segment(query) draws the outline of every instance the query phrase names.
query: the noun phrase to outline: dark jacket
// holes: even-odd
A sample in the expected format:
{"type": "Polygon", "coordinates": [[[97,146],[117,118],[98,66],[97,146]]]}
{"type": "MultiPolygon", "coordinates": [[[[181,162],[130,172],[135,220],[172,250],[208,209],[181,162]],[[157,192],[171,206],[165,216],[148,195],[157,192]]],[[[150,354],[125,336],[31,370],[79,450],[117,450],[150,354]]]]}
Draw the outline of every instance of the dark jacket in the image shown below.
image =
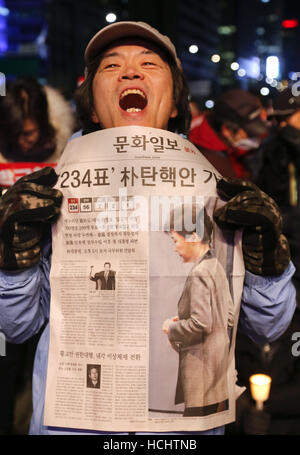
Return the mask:
{"type": "Polygon", "coordinates": [[[280,208],[283,215],[283,231],[289,242],[293,262],[296,268],[296,272],[294,276],[294,283],[300,296],[300,197],[300,181],[300,145],[294,144],[289,141],[288,133],[290,129],[282,128],[272,140],[266,143],[262,149],[263,156],[261,169],[256,182],[260,188],[276,201],[280,208]]]}
{"type": "Polygon", "coordinates": [[[96,282],[96,290],[115,290],[115,271],[110,270],[108,273],[107,279],[105,279],[105,272],[103,271],[94,274],[96,275],[90,277],[91,280],[96,282]]]}

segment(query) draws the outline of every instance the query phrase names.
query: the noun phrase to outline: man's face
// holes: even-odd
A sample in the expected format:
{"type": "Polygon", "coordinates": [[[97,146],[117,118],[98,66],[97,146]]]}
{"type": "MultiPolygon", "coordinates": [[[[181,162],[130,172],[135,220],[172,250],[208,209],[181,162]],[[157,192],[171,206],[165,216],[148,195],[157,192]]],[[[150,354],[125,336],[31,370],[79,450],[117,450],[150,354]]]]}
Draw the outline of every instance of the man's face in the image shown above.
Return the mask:
{"type": "Polygon", "coordinates": [[[96,368],[92,368],[90,371],[90,376],[91,380],[96,382],[98,379],[98,372],[96,368]]]}
{"type": "Polygon", "coordinates": [[[167,129],[169,119],[177,116],[177,110],[174,105],[173,98],[173,82],[170,67],[155,50],[153,46],[138,42],[130,44],[123,43],[109,48],[104,54],[94,78],[93,86],[94,111],[92,119],[95,123],[99,123],[104,128],[132,125],[148,126],[154,128],[167,129]]]}
{"type": "Polygon", "coordinates": [[[110,264],[105,263],[107,264],[104,265],[104,271],[108,272],[110,269],[110,264]]]}

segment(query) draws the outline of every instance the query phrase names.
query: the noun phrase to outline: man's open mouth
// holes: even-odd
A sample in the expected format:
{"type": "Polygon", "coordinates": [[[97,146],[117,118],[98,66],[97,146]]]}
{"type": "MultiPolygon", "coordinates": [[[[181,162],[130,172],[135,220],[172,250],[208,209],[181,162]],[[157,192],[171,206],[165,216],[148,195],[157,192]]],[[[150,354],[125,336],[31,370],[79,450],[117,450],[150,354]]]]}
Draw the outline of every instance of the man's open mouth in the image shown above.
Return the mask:
{"type": "Polygon", "coordinates": [[[121,94],[119,102],[120,107],[127,112],[131,113],[132,112],[139,112],[143,110],[146,106],[147,104],[147,99],[145,93],[139,89],[125,89],[121,94]]]}

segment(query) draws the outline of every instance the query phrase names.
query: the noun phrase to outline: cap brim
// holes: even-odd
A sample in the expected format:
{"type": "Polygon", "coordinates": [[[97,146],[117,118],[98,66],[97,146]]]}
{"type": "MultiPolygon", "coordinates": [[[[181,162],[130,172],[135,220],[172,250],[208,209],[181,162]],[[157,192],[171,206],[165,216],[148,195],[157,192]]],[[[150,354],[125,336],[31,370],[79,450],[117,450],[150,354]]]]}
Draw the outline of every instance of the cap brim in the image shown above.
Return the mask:
{"type": "Polygon", "coordinates": [[[177,64],[177,58],[174,54],[174,50],[164,41],[162,40],[162,36],[155,29],[149,28],[148,24],[140,22],[121,21],[110,25],[100,30],[91,40],[88,44],[84,56],[86,65],[97,55],[111,44],[116,41],[123,38],[134,37],[150,40],[168,53],[177,64]]]}
{"type": "Polygon", "coordinates": [[[286,117],[291,115],[295,113],[297,109],[275,109],[277,110],[273,110],[268,116],[268,120],[270,117],[270,119],[276,117],[286,117]]]}
{"type": "Polygon", "coordinates": [[[269,129],[268,127],[262,120],[258,119],[251,120],[253,121],[248,122],[242,126],[242,127],[250,137],[257,137],[265,134],[268,133],[269,129]]]}

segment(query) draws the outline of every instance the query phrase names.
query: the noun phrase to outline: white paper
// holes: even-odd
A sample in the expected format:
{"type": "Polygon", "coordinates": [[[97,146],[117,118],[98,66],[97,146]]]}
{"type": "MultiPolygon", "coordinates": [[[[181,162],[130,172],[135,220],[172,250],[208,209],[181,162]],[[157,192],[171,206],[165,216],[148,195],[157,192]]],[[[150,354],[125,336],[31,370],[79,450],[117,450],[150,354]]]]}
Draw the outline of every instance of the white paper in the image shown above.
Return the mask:
{"type": "Polygon", "coordinates": [[[234,344],[244,277],[244,267],[239,233],[232,239],[226,238],[214,223],[210,251],[198,261],[183,263],[166,228],[166,215],[180,204],[188,209],[193,204],[203,205],[212,221],[214,208],[222,204],[216,193],[216,182],[221,176],[192,144],[178,135],[163,130],[132,126],[103,130],[72,140],[66,148],[58,165],[59,180],[57,186],[64,194],[61,217],[53,228],[53,249],[51,275],[50,343],[45,408],[45,424],[49,426],[107,431],[202,431],[232,422],[235,417],[235,381],[234,344]],[[189,306],[197,310],[185,320],[182,316],[172,329],[179,341],[172,343],[162,329],[165,320],[189,310],[189,306]],[[188,377],[182,377],[183,402],[175,403],[178,372],[188,377]],[[196,410],[197,416],[182,416],[186,407],[196,410]],[[104,263],[110,263],[110,274],[104,279],[104,263]],[[208,267],[207,255],[211,258],[208,267]]]}

